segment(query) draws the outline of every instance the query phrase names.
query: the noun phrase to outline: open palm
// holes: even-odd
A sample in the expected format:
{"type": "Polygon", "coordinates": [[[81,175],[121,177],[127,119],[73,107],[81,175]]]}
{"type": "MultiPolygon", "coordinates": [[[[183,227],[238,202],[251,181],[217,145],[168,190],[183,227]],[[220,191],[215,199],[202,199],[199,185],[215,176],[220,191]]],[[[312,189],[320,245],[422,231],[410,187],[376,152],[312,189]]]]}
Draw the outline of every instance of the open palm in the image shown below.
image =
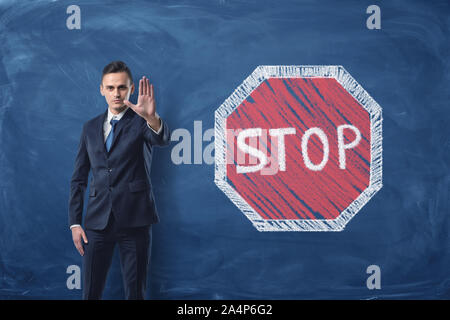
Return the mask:
{"type": "Polygon", "coordinates": [[[149,83],[149,79],[144,76],[139,82],[139,93],[138,97],[137,104],[133,104],[129,101],[125,99],[124,103],[133,110],[139,115],[143,118],[149,121],[155,117],[156,111],[156,103],[154,98],[154,94],[153,85],[149,83]]]}

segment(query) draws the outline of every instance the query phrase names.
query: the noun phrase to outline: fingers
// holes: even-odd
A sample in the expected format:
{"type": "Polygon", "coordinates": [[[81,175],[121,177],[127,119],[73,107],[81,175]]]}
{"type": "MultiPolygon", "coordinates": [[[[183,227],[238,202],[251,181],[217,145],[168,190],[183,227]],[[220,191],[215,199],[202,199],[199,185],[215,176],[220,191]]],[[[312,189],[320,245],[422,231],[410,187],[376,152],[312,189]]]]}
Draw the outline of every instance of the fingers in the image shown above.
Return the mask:
{"type": "Polygon", "coordinates": [[[82,257],[84,254],[84,250],[83,246],[81,242],[81,237],[76,238],[78,239],[74,239],[74,244],[77,250],[80,254],[82,257]]]}
{"type": "Polygon", "coordinates": [[[88,242],[87,236],[86,235],[84,231],[82,231],[82,234],[81,234],[85,244],[89,243],[88,242]]]}
{"type": "Polygon", "coordinates": [[[144,75],[144,95],[149,95],[149,82],[148,77],[147,79],[144,75]]]}
{"type": "Polygon", "coordinates": [[[140,95],[147,95],[147,91],[146,86],[147,85],[145,77],[143,77],[140,81],[140,86],[139,91],[140,95]]]}
{"type": "Polygon", "coordinates": [[[73,231],[73,241],[75,246],[77,250],[80,254],[82,257],[84,254],[84,248],[82,242],[82,238],[85,244],[89,243],[88,242],[88,240],[84,230],[79,227],[75,227],[73,231]]]}
{"type": "Polygon", "coordinates": [[[84,256],[84,249],[82,245],[80,240],[76,242],[75,245],[77,249],[81,256],[84,256]]]}
{"type": "Polygon", "coordinates": [[[139,84],[139,95],[147,95],[151,97],[153,96],[153,85],[150,84],[149,79],[144,76],[140,79],[139,84]]]}

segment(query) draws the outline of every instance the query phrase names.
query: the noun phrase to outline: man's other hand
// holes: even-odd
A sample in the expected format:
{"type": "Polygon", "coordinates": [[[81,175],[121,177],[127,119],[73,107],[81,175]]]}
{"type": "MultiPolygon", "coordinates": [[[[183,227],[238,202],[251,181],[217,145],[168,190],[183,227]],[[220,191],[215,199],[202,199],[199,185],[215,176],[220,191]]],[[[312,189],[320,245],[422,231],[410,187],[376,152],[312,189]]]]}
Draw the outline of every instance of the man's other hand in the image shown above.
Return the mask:
{"type": "Polygon", "coordinates": [[[84,251],[82,241],[83,238],[84,243],[87,244],[88,242],[88,240],[84,231],[81,226],[76,226],[71,229],[73,241],[76,248],[82,257],[84,255],[84,251]]]}

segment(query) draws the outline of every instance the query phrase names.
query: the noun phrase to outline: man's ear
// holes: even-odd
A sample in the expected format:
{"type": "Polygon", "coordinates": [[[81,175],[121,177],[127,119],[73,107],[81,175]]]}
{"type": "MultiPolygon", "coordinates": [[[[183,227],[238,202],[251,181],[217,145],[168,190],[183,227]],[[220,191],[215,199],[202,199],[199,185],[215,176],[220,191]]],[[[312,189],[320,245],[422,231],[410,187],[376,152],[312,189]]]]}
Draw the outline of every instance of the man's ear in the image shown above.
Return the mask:
{"type": "Polygon", "coordinates": [[[100,84],[100,92],[102,96],[106,96],[105,95],[103,91],[103,86],[104,85],[100,84]]]}
{"type": "Polygon", "coordinates": [[[130,96],[134,93],[135,87],[133,82],[132,84],[130,94],[130,96]]]}

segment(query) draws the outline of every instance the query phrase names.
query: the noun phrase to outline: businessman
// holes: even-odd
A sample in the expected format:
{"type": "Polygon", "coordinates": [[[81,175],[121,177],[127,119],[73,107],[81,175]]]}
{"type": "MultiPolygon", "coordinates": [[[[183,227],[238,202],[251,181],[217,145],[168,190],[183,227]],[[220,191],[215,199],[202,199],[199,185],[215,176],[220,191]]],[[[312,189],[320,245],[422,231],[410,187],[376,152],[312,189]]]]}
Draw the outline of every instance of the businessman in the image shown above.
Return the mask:
{"type": "Polygon", "coordinates": [[[135,90],[130,69],[122,61],[114,61],[107,65],[103,70],[100,92],[105,98],[109,108],[103,113],[85,123],[83,127],[70,186],[69,213],[69,223],[75,247],[83,257],[83,299],[101,299],[112,257],[115,245],[119,247],[121,268],[126,299],[144,299],[150,251],[151,225],[159,221],[148,175],[153,146],[164,146],[170,142],[170,134],[168,126],[157,114],[153,86],[145,76],[139,82],[139,93],[136,106],[127,100],[135,90]],[[82,228],[83,202],[90,170],[92,177],[89,188],[89,199],[82,228]]]}

